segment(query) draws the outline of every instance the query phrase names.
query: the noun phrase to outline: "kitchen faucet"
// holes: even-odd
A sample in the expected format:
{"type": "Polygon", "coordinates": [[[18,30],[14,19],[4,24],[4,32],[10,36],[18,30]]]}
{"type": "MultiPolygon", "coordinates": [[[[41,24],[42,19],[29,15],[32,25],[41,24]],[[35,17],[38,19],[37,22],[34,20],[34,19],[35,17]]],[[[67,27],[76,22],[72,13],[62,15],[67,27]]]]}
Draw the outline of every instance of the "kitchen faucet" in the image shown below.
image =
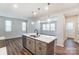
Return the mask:
{"type": "Polygon", "coordinates": [[[36,28],[34,31],[38,37],[38,30],[36,28]]]}

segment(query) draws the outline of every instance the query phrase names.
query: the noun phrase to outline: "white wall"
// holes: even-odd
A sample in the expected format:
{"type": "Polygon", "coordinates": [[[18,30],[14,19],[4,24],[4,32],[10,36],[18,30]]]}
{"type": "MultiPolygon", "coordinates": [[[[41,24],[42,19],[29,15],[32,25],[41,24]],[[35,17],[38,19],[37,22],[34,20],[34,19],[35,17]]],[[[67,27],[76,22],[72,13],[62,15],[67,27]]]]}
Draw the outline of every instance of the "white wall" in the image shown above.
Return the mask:
{"type": "Polygon", "coordinates": [[[64,37],[65,31],[64,33],[65,27],[65,19],[64,15],[60,15],[58,16],[57,27],[57,36],[56,34],[57,38],[57,44],[58,46],[62,46],[63,48],[65,39],[64,37]]]}
{"type": "Polygon", "coordinates": [[[33,19],[28,19],[27,26],[27,33],[33,33],[36,28],[38,29],[38,27],[36,21],[31,20],[33,19]],[[34,24],[30,24],[33,22],[34,22],[34,24]]]}
{"type": "MultiPolygon", "coordinates": [[[[23,33],[27,33],[25,32],[23,32],[22,29],[22,23],[24,20],[12,18],[4,17],[0,17],[0,36],[4,36],[7,40],[9,38],[21,37],[23,33]],[[5,20],[11,20],[12,22],[12,31],[10,32],[5,32],[5,20]]],[[[25,22],[26,22],[26,21],[25,20],[25,22]]]]}

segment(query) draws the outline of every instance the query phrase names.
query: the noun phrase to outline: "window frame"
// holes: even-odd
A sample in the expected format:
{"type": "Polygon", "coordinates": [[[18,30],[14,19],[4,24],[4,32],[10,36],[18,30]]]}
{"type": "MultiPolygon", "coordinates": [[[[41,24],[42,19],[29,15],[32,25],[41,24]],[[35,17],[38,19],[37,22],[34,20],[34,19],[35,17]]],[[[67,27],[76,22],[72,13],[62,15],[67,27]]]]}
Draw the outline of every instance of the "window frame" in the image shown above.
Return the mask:
{"type": "Polygon", "coordinates": [[[72,21],[68,21],[66,24],[66,30],[68,34],[69,34],[73,33],[74,27],[74,25],[72,21]],[[72,27],[71,25],[72,22],[72,27]],[[69,23],[69,27],[68,25],[69,23]]]}
{"type": "Polygon", "coordinates": [[[26,32],[27,28],[26,30],[27,26],[27,24],[24,20],[24,22],[22,22],[22,31],[25,32],[26,32]]]}
{"type": "MultiPolygon", "coordinates": [[[[55,32],[56,30],[56,21],[53,21],[49,23],[47,22],[45,22],[41,23],[41,31],[46,31],[55,32]],[[44,30],[43,29],[43,24],[47,24],[45,25],[49,24],[49,31],[48,29],[44,30]],[[55,30],[53,30],[55,31],[51,30],[51,25],[52,23],[55,24],[55,30]]],[[[47,28],[47,27],[46,26],[46,28],[47,28]]]]}
{"type": "Polygon", "coordinates": [[[55,25],[54,28],[55,30],[53,30],[49,29],[54,32],[56,31],[56,28],[56,22],[52,22],[50,25],[50,27],[53,29],[52,27],[54,26],[51,26],[51,24],[54,24],[55,25]]]}
{"type": "Polygon", "coordinates": [[[10,20],[5,20],[5,32],[12,32],[12,21],[10,20]],[[11,28],[9,30],[6,28],[11,28]],[[6,23],[9,22],[11,23],[6,23]],[[11,25],[8,25],[9,24],[11,25]]]}

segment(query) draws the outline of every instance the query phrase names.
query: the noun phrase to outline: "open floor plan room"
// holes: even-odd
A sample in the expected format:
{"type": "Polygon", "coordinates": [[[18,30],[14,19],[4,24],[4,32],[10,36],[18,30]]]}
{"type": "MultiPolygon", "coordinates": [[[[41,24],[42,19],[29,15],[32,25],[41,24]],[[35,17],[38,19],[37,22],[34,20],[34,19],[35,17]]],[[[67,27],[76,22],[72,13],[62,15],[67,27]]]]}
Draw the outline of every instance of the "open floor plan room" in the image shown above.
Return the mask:
{"type": "Polygon", "coordinates": [[[0,3],[0,55],[79,55],[79,3],[0,3]]]}

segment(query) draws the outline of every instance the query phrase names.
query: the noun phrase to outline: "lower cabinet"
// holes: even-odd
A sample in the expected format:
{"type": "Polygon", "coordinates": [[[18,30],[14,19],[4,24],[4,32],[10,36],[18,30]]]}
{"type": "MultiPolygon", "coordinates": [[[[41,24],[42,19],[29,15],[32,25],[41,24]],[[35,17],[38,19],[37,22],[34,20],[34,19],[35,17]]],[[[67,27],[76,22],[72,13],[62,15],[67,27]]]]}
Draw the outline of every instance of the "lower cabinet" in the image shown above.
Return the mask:
{"type": "Polygon", "coordinates": [[[49,44],[35,39],[28,37],[27,36],[26,43],[26,48],[31,52],[36,55],[51,55],[52,54],[53,56],[54,52],[54,41],[50,43],[49,44]]]}
{"type": "Polygon", "coordinates": [[[34,54],[35,54],[35,39],[34,39],[27,37],[26,46],[26,48],[34,54]]]}
{"type": "Polygon", "coordinates": [[[46,53],[47,47],[43,45],[42,44],[42,43],[46,45],[46,43],[41,42],[37,40],[36,41],[36,55],[46,55],[46,53]]]}
{"type": "Polygon", "coordinates": [[[42,46],[41,49],[42,54],[40,55],[46,55],[47,53],[47,47],[42,46]]]}
{"type": "Polygon", "coordinates": [[[41,49],[42,49],[40,43],[39,45],[39,41],[36,41],[36,55],[41,55],[42,54],[41,49]]]}

